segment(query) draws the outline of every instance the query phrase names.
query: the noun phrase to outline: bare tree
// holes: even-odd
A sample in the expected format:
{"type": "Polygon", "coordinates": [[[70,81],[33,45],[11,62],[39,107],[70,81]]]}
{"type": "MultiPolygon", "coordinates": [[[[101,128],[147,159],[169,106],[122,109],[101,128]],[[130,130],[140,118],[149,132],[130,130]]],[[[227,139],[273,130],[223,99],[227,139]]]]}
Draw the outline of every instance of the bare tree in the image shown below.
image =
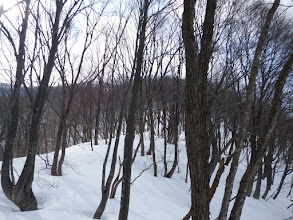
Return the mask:
{"type": "Polygon", "coordinates": [[[205,17],[203,25],[202,37],[199,43],[194,35],[194,28],[195,6],[196,0],[185,0],[182,25],[182,35],[185,48],[186,64],[185,108],[186,112],[185,125],[186,123],[186,142],[188,162],[190,171],[191,187],[191,202],[192,202],[190,215],[192,216],[192,219],[209,219],[209,145],[208,134],[207,101],[207,75],[211,54],[212,56],[212,41],[214,25],[214,19],[217,0],[208,0],[206,7],[205,17]]]}
{"type": "MultiPolygon", "coordinates": [[[[7,139],[6,156],[6,162],[3,163],[4,174],[1,179],[3,190],[9,199],[15,203],[22,211],[33,210],[37,209],[37,202],[32,190],[32,184],[34,177],[34,171],[35,159],[38,149],[38,143],[40,124],[48,91],[50,77],[54,66],[55,58],[58,48],[59,43],[63,36],[70,22],[80,10],[82,7],[82,1],[76,1],[70,6],[67,14],[63,18],[62,14],[67,1],[57,0],[55,2],[55,7],[54,16],[49,20],[51,27],[50,34],[51,34],[48,46],[48,52],[49,54],[43,65],[43,75],[40,79],[40,84],[34,100],[33,100],[31,120],[29,134],[28,149],[27,158],[21,174],[16,184],[13,184],[9,176],[9,161],[12,160],[11,153],[13,142],[9,141],[9,135],[7,139]]],[[[22,30],[24,31],[22,34],[23,38],[20,44],[24,47],[25,32],[28,24],[29,1],[24,2],[26,6],[25,17],[22,30]]],[[[11,130],[11,134],[15,133],[17,129],[17,121],[13,119],[10,124],[14,127],[11,130]]],[[[50,14],[46,7],[48,4],[42,4],[44,12],[50,14]]],[[[16,98],[15,106],[13,116],[17,111],[18,107],[16,98]]],[[[42,25],[37,16],[36,21],[39,27],[42,25]]],[[[23,58],[24,54],[22,54],[22,58],[20,59],[20,63],[24,62],[23,58]]],[[[23,70],[23,63],[20,71],[21,75],[23,70]]],[[[19,117],[15,114],[14,118],[19,117]]],[[[20,87],[21,84],[16,87],[20,87]]],[[[21,83],[21,81],[16,82],[21,83]]],[[[40,7],[39,3],[38,7],[40,7]]]]}
{"type": "MultiPolygon", "coordinates": [[[[118,148],[122,127],[123,119],[129,93],[131,86],[130,82],[123,97],[117,123],[116,135],[113,152],[112,157],[111,166],[109,174],[106,181],[106,168],[112,142],[112,134],[114,131],[114,100],[115,89],[114,86],[114,76],[118,58],[118,48],[121,39],[125,32],[127,26],[128,20],[127,18],[125,22],[119,21],[119,27],[117,32],[115,35],[115,46],[113,50],[114,57],[113,58],[113,65],[111,71],[112,71],[111,78],[111,98],[110,135],[107,152],[106,151],[105,159],[103,164],[102,179],[101,189],[102,193],[102,197],[99,205],[94,215],[94,219],[100,219],[104,212],[109,196],[111,184],[114,177],[116,165],[118,148]]],[[[120,174],[121,165],[118,173],[120,174]]],[[[134,76],[132,74],[131,78],[134,76]]]]}
{"type": "Polygon", "coordinates": [[[261,137],[261,143],[256,156],[253,159],[248,166],[241,180],[236,199],[229,218],[231,220],[240,219],[241,213],[247,193],[248,187],[250,183],[253,179],[261,163],[261,161],[267,148],[269,142],[272,136],[276,126],[282,102],[282,98],[283,90],[286,80],[291,70],[293,63],[293,53],[291,53],[279,75],[279,76],[275,84],[275,88],[274,95],[272,102],[272,106],[269,114],[269,118],[267,123],[264,129],[263,135],[261,137]]]}
{"type": "MultiPolygon", "coordinates": [[[[25,58],[25,44],[26,36],[28,25],[29,14],[30,8],[30,0],[25,1],[25,6],[23,22],[21,25],[21,30],[19,33],[19,46],[18,51],[14,41],[9,31],[1,21],[2,31],[8,39],[14,50],[16,57],[17,62],[15,82],[12,93],[11,100],[11,105],[9,126],[7,131],[6,140],[3,157],[2,170],[1,184],[4,192],[6,196],[18,206],[22,210],[33,210],[37,209],[37,203],[35,198],[32,192],[26,192],[26,194],[22,192],[23,195],[19,198],[15,196],[21,193],[22,189],[16,189],[14,184],[10,177],[10,170],[13,169],[10,165],[13,159],[12,153],[14,142],[16,136],[18,124],[19,104],[19,99],[20,89],[22,84],[24,80],[25,58]]],[[[23,187],[25,184],[19,184],[23,187]]]]}
{"type": "Polygon", "coordinates": [[[95,40],[93,31],[97,25],[97,22],[95,22],[90,26],[91,20],[90,21],[91,11],[87,12],[85,9],[86,13],[86,20],[84,44],[78,61],[76,63],[76,59],[72,59],[73,53],[68,46],[70,38],[70,30],[68,29],[66,33],[64,38],[65,50],[63,53],[63,58],[59,53],[57,69],[60,75],[61,80],[62,84],[62,97],[61,112],[59,115],[60,119],[58,127],[54,156],[53,162],[51,170],[51,175],[58,176],[62,176],[62,165],[64,160],[65,154],[65,146],[66,141],[63,140],[62,154],[58,164],[58,159],[61,142],[62,137],[66,136],[67,130],[68,130],[66,125],[71,109],[75,93],[78,88],[78,86],[81,82],[79,81],[81,73],[83,70],[83,66],[85,61],[86,53],[93,41],[95,40]],[[66,65],[69,65],[71,74],[71,83],[69,83],[66,74],[66,65]],[[68,98],[66,101],[67,95],[68,92],[68,98]],[[77,65],[74,64],[77,63],[77,65]]]}
{"type": "Polygon", "coordinates": [[[130,193],[131,175],[132,155],[135,130],[135,119],[137,102],[137,98],[139,90],[140,78],[141,73],[141,69],[143,62],[143,58],[145,42],[145,38],[147,21],[148,16],[147,14],[150,2],[148,0],[144,0],[142,5],[140,17],[138,30],[139,34],[138,48],[136,52],[135,59],[135,72],[133,84],[132,88],[131,99],[129,106],[129,110],[127,120],[127,124],[125,141],[124,146],[123,174],[122,185],[121,200],[119,216],[119,220],[124,220],[128,218],[129,205],[130,193]]]}
{"type": "Polygon", "coordinates": [[[242,146],[247,134],[247,128],[248,128],[251,111],[251,106],[253,97],[253,93],[255,82],[259,67],[259,63],[261,52],[267,36],[269,28],[280,1],[275,0],[274,4],[267,14],[265,22],[262,28],[261,33],[258,40],[257,46],[255,51],[249,79],[249,83],[246,89],[246,98],[243,107],[244,108],[241,123],[241,125],[235,151],[233,155],[233,159],[228,177],[227,176],[226,184],[225,193],[223,198],[222,205],[219,217],[219,220],[223,220],[227,218],[228,207],[232,192],[233,185],[238,165],[240,155],[242,146]]]}

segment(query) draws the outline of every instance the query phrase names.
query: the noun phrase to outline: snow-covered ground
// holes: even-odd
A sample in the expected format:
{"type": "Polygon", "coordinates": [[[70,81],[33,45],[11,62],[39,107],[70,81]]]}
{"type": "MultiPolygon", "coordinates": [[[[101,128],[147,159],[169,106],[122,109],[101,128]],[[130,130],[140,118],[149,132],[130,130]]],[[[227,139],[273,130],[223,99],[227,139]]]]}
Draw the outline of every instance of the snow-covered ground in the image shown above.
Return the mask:
{"type": "MultiPolygon", "coordinates": [[[[49,219],[60,220],[87,220],[92,219],[94,213],[100,201],[101,195],[101,180],[102,166],[107,147],[101,139],[99,146],[94,146],[94,151],[92,151],[89,143],[80,144],[66,149],[66,158],[63,170],[64,175],[61,177],[54,177],[50,175],[50,169],[45,167],[45,162],[38,156],[36,160],[36,165],[35,180],[33,184],[33,190],[37,198],[39,210],[30,212],[22,212],[11,202],[6,198],[1,188],[0,191],[0,220],[45,220],[49,219]]],[[[163,139],[156,139],[156,149],[158,165],[158,177],[153,176],[152,158],[149,156],[141,157],[139,152],[133,165],[132,172],[132,178],[134,179],[141,174],[132,185],[131,190],[131,194],[129,220],[177,220],[182,219],[189,210],[190,206],[190,199],[189,182],[185,184],[186,166],[186,158],[184,138],[182,135],[180,141],[179,165],[173,177],[169,179],[163,177],[163,139]]],[[[242,220],[281,220],[286,219],[293,215],[292,209],[286,209],[290,204],[290,200],[286,196],[287,191],[283,191],[276,200],[271,199],[267,201],[247,198],[245,204],[242,214],[242,220]]],[[[226,172],[222,176],[220,184],[210,205],[211,219],[216,219],[218,215],[221,204],[228,168],[226,168],[226,172]]],[[[108,203],[102,219],[106,220],[116,220],[119,212],[121,184],[116,194],[116,198],[108,200],[108,203]]],[[[245,161],[242,161],[236,178],[235,193],[245,168],[245,161]]],[[[19,158],[14,160],[14,166],[19,174],[26,158],[19,158]]],[[[278,184],[281,176],[281,174],[276,177],[274,185],[269,195],[276,190],[278,184]]],[[[123,159],[123,150],[124,137],[122,136],[120,142],[120,148],[118,153],[123,159]]],[[[170,152],[169,156],[169,169],[172,165],[172,154],[170,152]]],[[[53,153],[47,155],[52,163],[53,153]]],[[[135,138],[134,147],[136,147],[139,139],[135,138]]],[[[173,146],[169,145],[169,152],[173,151],[173,146]]],[[[146,138],[146,149],[149,143],[146,138]]],[[[263,184],[262,192],[265,189],[263,184]]],[[[45,159],[45,154],[41,156],[45,159]]],[[[118,171],[118,164],[116,171],[118,171]]]]}

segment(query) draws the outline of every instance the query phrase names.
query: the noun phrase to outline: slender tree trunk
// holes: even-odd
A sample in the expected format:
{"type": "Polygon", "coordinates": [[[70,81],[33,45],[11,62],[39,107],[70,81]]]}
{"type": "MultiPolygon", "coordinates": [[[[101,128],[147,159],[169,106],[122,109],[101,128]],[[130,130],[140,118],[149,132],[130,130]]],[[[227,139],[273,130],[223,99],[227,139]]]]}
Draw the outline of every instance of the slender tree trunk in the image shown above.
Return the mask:
{"type": "MultiPolygon", "coordinates": [[[[140,140],[141,152],[141,156],[145,156],[145,152],[144,137],[144,132],[145,128],[144,130],[145,125],[144,114],[142,108],[140,109],[139,122],[139,126],[140,140]]],[[[140,102],[142,105],[143,101],[143,95],[142,84],[142,80],[140,80],[140,102]]]]}
{"type": "Polygon", "coordinates": [[[98,104],[96,112],[95,122],[95,126],[94,143],[96,145],[98,145],[98,140],[99,132],[100,122],[101,106],[103,95],[103,85],[104,69],[101,76],[101,78],[99,80],[99,89],[98,104]]]}
{"type": "Polygon", "coordinates": [[[145,37],[147,20],[148,16],[147,15],[149,4],[149,0],[144,0],[142,12],[142,16],[139,16],[143,19],[140,22],[141,29],[139,31],[139,44],[136,59],[136,68],[132,90],[128,116],[127,119],[127,124],[125,141],[124,146],[123,174],[122,185],[121,199],[119,215],[119,220],[125,220],[128,218],[129,206],[130,195],[131,173],[132,157],[133,145],[135,130],[135,119],[137,102],[137,98],[139,90],[140,79],[142,63],[143,63],[143,58],[145,42],[145,37]]]}
{"type": "MultiPolygon", "coordinates": [[[[221,210],[220,211],[219,220],[227,220],[227,214],[230,200],[232,193],[234,181],[238,166],[240,154],[241,153],[240,151],[236,151],[233,156],[232,159],[233,157],[232,161],[229,174],[226,180],[226,183],[224,196],[222,202],[221,210]]],[[[237,147],[237,142],[239,141],[236,141],[236,145],[237,147]]]]}
{"type": "MultiPolygon", "coordinates": [[[[114,61],[112,69],[112,77],[111,82],[112,86],[111,101],[111,106],[110,137],[107,151],[103,165],[102,184],[101,183],[102,198],[93,218],[95,219],[99,219],[101,218],[106,207],[106,206],[108,199],[112,181],[114,177],[116,165],[118,148],[121,132],[122,128],[123,114],[126,106],[126,102],[130,88],[130,83],[124,95],[120,111],[118,118],[118,124],[116,132],[116,137],[113,150],[111,166],[109,174],[106,183],[105,182],[106,167],[109,153],[112,142],[112,136],[114,131],[113,131],[115,127],[114,124],[115,115],[114,106],[114,70],[116,62],[116,56],[117,54],[115,53],[114,61]]],[[[120,173],[121,166],[120,164],[119,173],[120,173]]]]}
{"type": "Polygon", "coordinates": [[[62,167],[65,157],[66,150],[67,144],[67,138],[68,130],[67,132],[67,127],[66,125],[63,132],[62,143],[62,147],[61,156],[58,164],[58,168],[57,172],[58,171],[57,175],[60,176],[62,176],[62,167]]]}
{"type": "MultiPolygon", "coordinates": [[[[167,178],[171,178],[178,164],[178,136],[179,118],[179,106],[178,108],[179,97],[178,92],[179,94],[179,78],[177,77],[175,84],[174,99],[174,128],[174,159],[173,164],[170,171],[168,172],[166,176],[167,178]]],[[[180,65],[178,68],[180,69],[180,65]]],[[[180,72],[177,73],[180,74],[180,72]]]]}
{"type": "MultiPolygon", "coordinates": [[[[258,137],[261,133],[260,126],[263,102],[264,94],[264,86],[265,82],[262,82],[259,101],[258,99],[257,109],[255,108],[256,96],[256,89],[255,87],[254,97],[255,95],[255,100],[252,106],[252,119],[253,125],[252,125],[251,146],[251,159],[252,161],[257,153],[259,146],[258,147],[259,144],[256,137],[258,137]]],[[[254,199],[259,199],[261,186],[262,176],[262,164],[258,172],[257,182],[255,191],[253,195],[254,199]]],[[[248,190],[248,196],[250,196],[252,191],[253,185],[253,180],[248,190]]]]}
{"type": "Polygon", "coordinates": [[[163,107],[163,129],[164,145],[164,157],[163,155],[164,159],[163,158],[164,162],[164,177],[168,176],[167,175],[168,170],[167,159],[167,138],[166,123],[166,109],[167,108],[163,107]]]}
{"type": "Polygon", "coordinates": [[[286,161],[286,165],[284,171],[282,175],[281,180],[278,187],[277,191],[274,196],[273,199],[276,199],[278,196],[281,190],[284,183],[284,181],[287,175],[288,169],[289,171],[289,166],[287,162],[286,161]]]}
{"type": "Polygon", "coordinates": [[[150,99],[150,104],[149,102],[150,106],[149,112],[150,128],[150,147],[152,154],[153,163],[154,171],[154,176],[157,176],[157,167],[156,160],[155,143],[155,135],[154,120],[152,101],[152,99],[150,99]]]}
{"type": "MultiPolygon", "coordinates": [[[[111,110],[111,127],[110,138],[107,151],[103,165],[103,172],[101,189],[102,193],[102,198],[98,207],[94,215],[94,219],[100,219],[102,216],[105,210],[108,200],[112,181],[114,177],[116,165],[118,148],[121,133],[123,120],[123,114],[126,106],[126,102],[130,88],[130,83],[123,98],[121,107],[120,112],[118,118],[118,126],[116,132],[116,137],[114,145],[114,150],[113,150],[111,166],[109,174],[106,182],[105,184],[106,171],[106,167],[109,153],[112,142],[112,135],[114,127],[114,118],[115,114],[114,109],[114,71],[115,62],[114,62],[113,66],[112,79],[111,81],[112,85],[112,89],[111,110]]],[[[120,174],[121,165],[120,164],[119,173],[120,174]]],[[[115,60],[116,62],[116,53],[115,55],[115,60]]]]}
{"type": "Polygon", "coordinates": [[[265,175],[267,180],[266,189],[262,197],[264,199],[265,199],[268,193],[271,188],[272,182],[272,167],[271,167],[273,156],[273,146],[274,145],[270,144],[267,156],[265,158],[265,175]]]}
{"type": "MultiPolygon", "coordinates": [[[[116,136],[113,153],[110,171],[105,185],[103,180],[102,183],[102,198],[98,207],[94,215],[94,219],[99,219],[101,218],[106,207],[107,201],[108,201],[111,184],[114,177],[116,164],[117,158],[117,154],[120,137],[122,128],[123,113],[126,105],[126,100],[128,92],[129,91],[127,91],[124,97],[121,108],[118,120],[118,125],[116,133],[116,136]]],[[[106,167],[106,163],[104,163],[103,168],[103,173],[105,172],[106,167]]],[[[103,174],[103,179],[105,178],[103,174]]]]}
{"type": "Polygon", "coordinates": [[[221,176],[225,169],[224,160],[224,158],[222,158],[219,164],[219,167],[214,180],[210,189],[210,201],[211,201],[215,193],[220,181],[221,176]]]}
{"type": "MultiPolygon", "coordinates": [[[[162,131],[164,142],[164,153],[163,157],[164,169],[164,177],[168,176],[167,175],[168,170],[167,157],[167,130],[166,132],[167,126],[167,118],[166,107],[167,105],[165,100],[163,87],[163,83],[162,82],[160,86],[160,90],[161,102],[163,107],[162,108],[162,131]]],[[[163,71],[161,71],[161,80],[163,77],[163,71]]],[[[159,122],[158,123],[159,125],[159,122]]]]}
{"type": "MultiPolygon", "coordinates": [[[[58,169],[62,169],[62,165],[61,163],[61,167],[58,163],[59,152],[61,144],[62,138],[63,135],[64,137],[64,132],[67,132],[66,124],[70,111],[73,101],[75,86],[72,86],[70,95],[69,100],[68,100],[66,109],[64,111],[65,101],[65,94],[64,92],[63,99],[63,104],[62,111],[59,123],[57,135],[55,148],[53,162],[51,170],[51,175],[54,176],[62,176],[59,174],[63,172],[59,172],[58,169]]],[[[66,136],[67,138],[67,133],[66,136]]]]}
{"type": "MultiPolygon", "coordinates": [[[[255,103],[253,103],[252,107],[252,111],[251,116],[252,114],[252,129],[250,137],[251,155],[251,159],[249,160],[253,160],[254,158],[257,153],[257,145],[256,136],[257,132],[256,125],[255,105],[255,103]]],[[[247,196],[251,196],[252,191],[254,183],[254,181],[252,181],[248,189],[247,196]]],[[[255,95],[253,96],[256,96],[256,91],[254,93],[255,95]]]]}
{"type": "Polygon", "coordinates": [[[64,117],[65,116],[61,115],[61,119],[60,119],[57,133],[56,142],[55,148],[53,161],[51,169],[51,175],[54,176],[58,176],[57,168],[58,166],[58,161],[59,153],[62,137],[62,135],[64,130],[65,124],[64,117]]]}

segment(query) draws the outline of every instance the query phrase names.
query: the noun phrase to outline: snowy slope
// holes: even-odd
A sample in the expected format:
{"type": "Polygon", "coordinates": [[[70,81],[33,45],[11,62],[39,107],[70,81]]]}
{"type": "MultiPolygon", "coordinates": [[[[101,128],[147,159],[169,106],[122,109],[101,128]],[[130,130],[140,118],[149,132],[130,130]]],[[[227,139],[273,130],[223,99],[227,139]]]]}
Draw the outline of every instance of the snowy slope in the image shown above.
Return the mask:
{"type": "MultiPolygon", "coordinates": [[[[64,175],[61,177],[54,177],[50,175],[50,169],[45,167],[45,162],[39,157],[37,157],[35,178],[33,189],[38,201],[39,210],[30,212],[20,212],[18,208],[6,198],[0,188],[0,220],[44,220],[48,219],[61,220],[67,219],[78,220],[85,220],[92,219],[94,213],[100,201],[101,195],[100,190],[102,166],[107,147],[102,140],[99,145],[94,146],[94,151],[91,151],[90,144],[86,143],[70,147],[66,152],[66,158],[63,171],[64,175]]],[[[142,157],[138,154],[133,166],[133,170],[132,175],[133,179],[142,174],[132,185],[129,218],[131,220],[179,220],[189,211],[190,205],[190,197],[189,184],[184,182],[186,167],[186,157],[184,139],[180,136],[180,150],[179,169],[177,169],[172,179],[163,178],[163,140],[157,138],[156,142],[158,167],[158,177],[153,177],[152,159],[150,156],[142,157]]],[[[283,192],[276,201],[271,199],[268,202],[247,198],[241,220],[279,220],[289,218],[292,214],[291,210],[286,208],[290,203],[289,199],[285,197],[287,192],[283,192]]],[[[121,185],[116,194],[116,198],[109,200],[102,219],[106,220],[116,220],[119,212],[120,191],[121,185]]],[[[225,185],[225,180],[227,173],[226,171],[222,177],[221,182],[211,203],[211,219],[215,219],[218,215],[225,185]]],[[[19,158],[14,161],[14,165],[19,174],[26,158],[19,158]]],[[[123,159],[123,135],[120,141],[119,155],[123,159]]],[[[240,170],[237,174],[237,181],[239,181],[246,165],[242,164],[240,170]]],[[[169,162],[169,168],[171,168],[172,162],[172,154],[170,153],[169,162]]],[[[52,161],[53,154],[48,154],[50,161],[52,161]]],[[[134,144],[135,148],[137,146],[138,138],[136,138],[134,144]]],[[[273,188],[273,192],[276,188],[279,180],[275,180],[277,184],[273,188]]],[[[173,146],[169,145],[169,151],[172,152],[173,146]]],[[[146,147],[149,143],[146,138],[146,147]]],[[[239,186],[237,182],[235,189],[239,186]]],[[[45,159],[45,154],[41,156],[45,159]]]]}

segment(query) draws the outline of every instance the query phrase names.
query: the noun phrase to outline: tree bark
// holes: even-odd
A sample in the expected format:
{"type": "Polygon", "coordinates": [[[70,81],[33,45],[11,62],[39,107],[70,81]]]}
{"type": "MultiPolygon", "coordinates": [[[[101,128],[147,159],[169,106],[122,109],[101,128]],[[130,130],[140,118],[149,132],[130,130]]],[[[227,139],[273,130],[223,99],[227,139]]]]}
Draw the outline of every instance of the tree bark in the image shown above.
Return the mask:
{"type": "Polygon", "coordinates": [[[186,116],[185,120],[186,126],[186,142],[187,154],[190,172],[191,186],[191,213],[192,219],[209,219],[209,157],[208,122],[207,117],[208,113],[207,100],[207,75],[210,58],[212,54],[212,42],[215,12],[216,8],[216,0],[207,0],[206,14],[203,26],[203,35],[201,40],[200,51],[198,55],[198,47],[194,33],[193,19],[195,15],[195,0],[184,0],[184,6],[182,32],[185,49],[186,61],[186,75],[185,98],[185,102],[186,116]]]}

